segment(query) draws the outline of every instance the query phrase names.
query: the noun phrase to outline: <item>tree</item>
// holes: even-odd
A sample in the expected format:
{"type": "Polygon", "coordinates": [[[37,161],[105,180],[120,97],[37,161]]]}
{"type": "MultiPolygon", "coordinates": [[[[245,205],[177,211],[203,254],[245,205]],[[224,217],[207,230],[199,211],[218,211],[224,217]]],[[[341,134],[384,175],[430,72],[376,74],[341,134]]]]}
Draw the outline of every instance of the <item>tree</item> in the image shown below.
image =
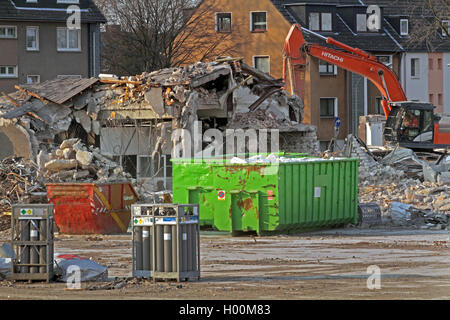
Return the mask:
{"type": "Polygon", "coordinates": [[[429,52],[430,51],[435,51],[446,42],[450,40],[450,35],[449,31],[450,23],[450,1],[446,0],[426,0],[422,1],[408,0],[408,4],[410,16],[415,18],[410,21],[411,26],[409,33],[410,37],[406,44],[408,48],[413,48],[425,44],[429,52]]]}
{"type": "Polygon", "coordinates": [[[102,36],[102,57],[104,69],[108,72],[119,74],[139,74],[145,71],[149,72],[155,70],[184,64],[189,60],[193,51],[202,52],[198,60],[203,61],[213,59],[218,56],[233,54],[232,46],[224,45],[230,34],[222,33],[217,33],[209,28],[205,28],[204,21],[206,17],[214,14],[211,10],[211,5],[194,7],[197,3],[192,0],[95,0],[98,6],[108,19],[108,26],[102,36]]]}

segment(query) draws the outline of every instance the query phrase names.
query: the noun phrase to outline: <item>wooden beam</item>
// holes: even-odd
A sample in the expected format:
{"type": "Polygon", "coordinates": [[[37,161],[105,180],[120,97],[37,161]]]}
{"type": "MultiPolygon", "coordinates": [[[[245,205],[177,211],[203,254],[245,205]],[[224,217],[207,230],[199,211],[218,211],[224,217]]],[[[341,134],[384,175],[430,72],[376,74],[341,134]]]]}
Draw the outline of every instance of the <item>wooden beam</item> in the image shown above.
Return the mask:
{"type": "Polygon", "coordinates": [[[139,85],[143,83],[142,81],[138,81],[120,80],[114,80],[102,79],[98,81],[102,82],[100,83],[118,84],[130,84],[139,85]]]}
{"type": "Polygon", "coordinates": [[[20,104],[8,95],[6,93],[2,92],[2,96],[3,95],[17,107],[21,105],[20,104]]]}
{"type": "Polygon", "coordinates": [[[48,102],[48,100],[44,98],[43,98],[36,94],[28,90],[23,88],[18,85],[15,85],[15,88],[21,91],[23,91],[27,93],[28,95],[36,98],[46,103],[48,102]]]}

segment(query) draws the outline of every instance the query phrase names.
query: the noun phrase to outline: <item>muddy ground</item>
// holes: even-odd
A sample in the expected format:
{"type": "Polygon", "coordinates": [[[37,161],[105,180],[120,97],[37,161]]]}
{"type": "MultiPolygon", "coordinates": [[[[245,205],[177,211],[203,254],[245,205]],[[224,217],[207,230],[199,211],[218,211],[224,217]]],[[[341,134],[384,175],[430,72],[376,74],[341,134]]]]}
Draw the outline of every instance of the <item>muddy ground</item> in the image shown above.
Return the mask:
{"type": "MultiPolygon", "coordinates": [[[[124,282],[125,277],[131,277],[131,235],[98,236],[79,236],[55,235],[55,254],[69,253],[91,258],[104,265],[108,265],[110,282],[106,283],[83,283],[80,291],[68,290],[65,283],[32,283],[0,281],[0,299],[215,299],[274,299],[279,300],[296,299],[450,299],[450,232],[445,230],[440,231],[396,229],[365,229],[349,228],[307,233],[298,235],[258,237],[248,236],[232,237],[226,234],[201,232],[201,280],[188,282],[156,282],[133,279],[124,282]],[[380,289],[368,289],[367,284],[368,277],[367,268],[372,265],[379,266],[381,274],[380,289]],[[108,285],[122,282],[124,286],[119,289],[109,289],[108,285]]],[[[1,232],[0,242],[9,240],[8,232],[1,232]]]]}

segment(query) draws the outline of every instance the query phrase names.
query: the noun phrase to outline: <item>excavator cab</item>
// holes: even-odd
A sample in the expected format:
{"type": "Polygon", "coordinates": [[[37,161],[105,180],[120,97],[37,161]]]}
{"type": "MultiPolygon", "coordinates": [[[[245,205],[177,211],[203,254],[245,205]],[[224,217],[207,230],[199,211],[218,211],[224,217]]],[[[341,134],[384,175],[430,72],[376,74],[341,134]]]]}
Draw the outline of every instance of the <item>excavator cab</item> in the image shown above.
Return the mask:
{"type": "Polygon", "coordinates": [[[434,116],[434,106],[428,103],[414,102],[407,101],[405,102],[395,102],[391,104],[391,109],[385,126],[384,133],[385,140],[387,144],[398,144],[403,147],[415,149],[420,149],[429,147],[433,145],[433,139],[434,123],[439,121],[439,117],[434,116]]]}

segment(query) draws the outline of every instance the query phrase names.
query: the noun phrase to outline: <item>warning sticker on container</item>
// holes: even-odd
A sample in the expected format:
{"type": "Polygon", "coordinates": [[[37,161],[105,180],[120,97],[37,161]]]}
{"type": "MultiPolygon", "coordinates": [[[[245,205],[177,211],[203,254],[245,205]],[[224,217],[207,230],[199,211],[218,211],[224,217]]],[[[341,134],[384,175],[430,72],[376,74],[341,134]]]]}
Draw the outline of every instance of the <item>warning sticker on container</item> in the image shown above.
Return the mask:
{"type": "Polygon", "coordinates": [[[170,241],[171,239],[171,234],[169,233],[164,233],[164,240],[166,241],[170,241]]]}
{"type": "Polygon", "coordinates": [[[186,241],[187,239],[187,233],[183,233],[182,236],[183,241],[186,241]]]}
{"type": "Polygon", "coordinates": [[[20,214],[23,216],[31,215],[33,214],[33,210],[31,209],[21,209],[20,214]]]}
{"type": "Polygon", "coordinates": [[[273,200],[273,190],[269,190],[267,191],[268,199],[269,200],[273,200]]]}
{"type": "Polygon", "coordinates": [[[219,190],[218,193],[218,200],[225,200],[225,191],[221,190],[219,190]]]}
{"type": "Polygon", "coordinates": [[[321,194],[321,187],[315,187],[314,190],[314,197],[316,198],[320,198],[321,194]]]}

